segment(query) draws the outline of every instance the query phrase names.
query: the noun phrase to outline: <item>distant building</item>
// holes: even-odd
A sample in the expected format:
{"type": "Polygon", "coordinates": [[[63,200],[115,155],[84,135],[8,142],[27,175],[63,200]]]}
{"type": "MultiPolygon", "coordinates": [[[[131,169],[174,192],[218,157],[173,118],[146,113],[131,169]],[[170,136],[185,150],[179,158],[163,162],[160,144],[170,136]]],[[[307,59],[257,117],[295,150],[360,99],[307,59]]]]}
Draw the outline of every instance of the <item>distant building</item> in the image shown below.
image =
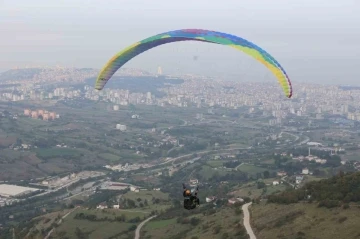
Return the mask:
{"type": "Polygon", "coordinates": [[[30,116],[31,114],[31,110],[29,109],[25,109],[24,112],[25,117],[26,116],[30,116]]]}
{"type": "Polygon", "coordinates": [[[309,172],[308,168],[304,168],[303,170],[302,168],[302,174],[307,175],[309,174],[309,172]]]}
{"type": "Polygon", "coordinates": [[[157,74],[160,75],[162,75],[162,69],[160,65],[157,70],[157,74]]]}
{"type": "Polygon", "coordinates": [[[244,202],[244,199],[240,198],[231,198],[233,199],[229,199],[228,202],[230,204],[234,204],[238,202],[242,202],[240,203],[244,202]]]}
{"type": "Polygon", "coordinates": [[[95,208],[100,209],[107,209],[108,207],[106,203],[104,202],[101,203],[95,208]]]}
{"type": "Polygon", "coordinates": [[[199,183],[198,179],[190,179],[189,182],[190,186],[195,186],[199,183]]]}
{"type": "Polygon", "coordinates": [[[44,110],[38,110],[38,115],[40,116],[41,114],[41,117],[44,113],[44,110]]]}
{"type": "Polygon", "coordinates": [[[278,173],[277,171],[277,176],[282,177],[287,175],[288,174],[284,171],[279,171],[278,173]]]}
{"type": "Polygon", "coordinates": [[[120,130],[121,131],[126,131],[127,128],[126,125],[118,124],[116,124],[116,129],[120,130]]]}
{"type": "Polygon", "coordinates": [[[114,105],[113,108],[114,111],[118,111],[119,110],[119,106],[118,105],[114,105]]]}
{"type": "Polygon", "coordinates": [[[138,192],[141,190],[139,188],[134,186],[130,186],[130,191],[134,192],[138,192]]]}
{"type": "Polygon", "coordinates": [[[316,142],[307,142],[307,145],[314,146],[324,146],[320,143],[316,142]]]}
{"type": "Polygon", "coordinates": [[[11,197],[23,196],[30,193],[39,191],[39,189],[27,187],[18,186],[16,185],[4,184],[0,184],[0,197],[8,198],[11,197]]]}
{"type": "Polygon", "coordinates": [[[296,184],[300,184],[303,180],[303,176],[296,176],[296,184]]]}
{"type": "Polygon", "coordinates": [[[206,197],[206,202],[208,203],[213,201],[217,198],[214,196],[209,196],[211,197],[206,197]]]}
{"type": "Polygon", "coordinates": [[[48,113],[44,113],[43,116],[43,120],[48,121],[49,119],[49,114],[48,113]]]}
{"type": "Polygon", "coordinates": [[[105,189],[109,190],[113,190],[117,191],[118,189],[118,191],[128,189],[129,187],[129,185],[120,183],[112,182],[110,182],[109,185],[107,185],[105,189]]]}
{"type": "Polygon", "coordinates": [[[43,120],[47,121],[48,120],[53,120],[60,117],[59,115],[54,112],[49,112],[45,110],[41,109],[32,111],[29,109],[25,109],[24,111],[24,115],[27,116],[29,116],[35,119],[38,119],[40,115],[41,116],[43,120]]]}
{"type": "Polygon", "coordinates": [[[203,114],[201,113],[197,113],[195,118],[198,119],[203,119],[203,114]]]}
{"type": "Polygon", "coordinates": [[[273,186],[279,185],[279,181],[273,181],[273,186]]]}
{"type": "Polygon", "coordinates": [[[31,116],[32,118],[37,119],[38,117],[38,113],[33,111],[32,113],[31,111],[31,116]]]}
{"type": "Polygon", "coordinates": [[[56,113],[52,112],[50,113],[49,114],[49,118],[53,120],[56,118],[57,118],[56,115],[56,113]]]}

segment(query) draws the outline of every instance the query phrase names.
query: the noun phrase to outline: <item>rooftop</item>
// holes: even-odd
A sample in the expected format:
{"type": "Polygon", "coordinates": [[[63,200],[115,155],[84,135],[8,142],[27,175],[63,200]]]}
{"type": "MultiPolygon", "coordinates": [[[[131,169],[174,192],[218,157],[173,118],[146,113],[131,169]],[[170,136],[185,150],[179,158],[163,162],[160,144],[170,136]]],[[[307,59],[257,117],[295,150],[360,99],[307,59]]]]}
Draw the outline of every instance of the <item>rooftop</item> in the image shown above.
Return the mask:
{"type": "Polygon", "coordinates": [[[0,196],[8,197],[11,196],[16,196],[21,194],[28,193],[36,191],[40,190],[39,189],[27,187],[25,187],[14,185],[4,184],[0,184],[0,196]]]}

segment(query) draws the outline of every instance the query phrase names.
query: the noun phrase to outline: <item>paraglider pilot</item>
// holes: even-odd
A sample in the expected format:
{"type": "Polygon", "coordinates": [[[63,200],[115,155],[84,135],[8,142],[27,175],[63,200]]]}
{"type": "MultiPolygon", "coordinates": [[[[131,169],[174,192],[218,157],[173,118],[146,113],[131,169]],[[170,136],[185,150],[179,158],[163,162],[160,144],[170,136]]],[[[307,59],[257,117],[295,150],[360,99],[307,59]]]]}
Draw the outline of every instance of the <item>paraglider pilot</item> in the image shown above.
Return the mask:
{"type": "Polygon", "coordinates": [[[184,208],[188,210],[190,210],[194,209],[198,206],[200,205],[199,199],[197,196],[198,191],[198,187],[197,186],[196,190],[192,193],[189,188],[188,190],[183,182],[183,188],[184,204],[184,208]]]}

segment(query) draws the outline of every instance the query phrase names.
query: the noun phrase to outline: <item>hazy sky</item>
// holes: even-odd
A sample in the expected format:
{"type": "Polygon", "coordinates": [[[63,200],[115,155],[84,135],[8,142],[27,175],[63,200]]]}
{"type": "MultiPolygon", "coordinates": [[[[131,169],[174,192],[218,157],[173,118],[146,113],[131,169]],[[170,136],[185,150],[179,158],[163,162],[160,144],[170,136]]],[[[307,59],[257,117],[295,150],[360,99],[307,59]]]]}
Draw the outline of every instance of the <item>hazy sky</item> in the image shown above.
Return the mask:
{"type": "MultiPolygon", "coordinates": [[[[101,68],[112,55],[129,45],[146,37],[170,30],[186,28],[200,28],[225,32],[240,36],[257,44],[274,56],[284,67],[293,81],[302,81],[358,84],[360,80],[360,0],[56,0],[0,0],[0,69],[4,70],[17,66],[24,66],[28,64],[55,65],[101,68]]],[[[251,58],[231,48],[210,44],[193,42],[168,44],[148,51],[127,63],[124,67],[135,67],[155,72],[158,65],[162,66],[164,73],[196,73],[229,77],[257,79],[264,78],[274,79],[263,66],[251,58]],[[193,60],[193,56],[198,56],[197,61],[193,60]]]]}

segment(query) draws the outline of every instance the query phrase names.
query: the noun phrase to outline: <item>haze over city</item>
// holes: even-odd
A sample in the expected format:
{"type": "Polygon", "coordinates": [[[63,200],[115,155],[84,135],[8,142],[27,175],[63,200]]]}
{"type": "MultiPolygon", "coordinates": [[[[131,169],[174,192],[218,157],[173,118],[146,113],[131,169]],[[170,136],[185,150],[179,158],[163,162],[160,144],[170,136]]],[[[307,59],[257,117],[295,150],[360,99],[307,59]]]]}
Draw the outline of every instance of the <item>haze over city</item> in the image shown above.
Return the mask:
{"type": "Polygon", "coordinates": [[[0,239],[16,238],[31,239],[131,239],[203,239],[324,238],[329,239],[358,238],[360,219],[360,99],[359,75],[360,37],[360,0],[222,0],[101,0],[0,0],[0,239]]]}
{"type": "MultiPolygon", "coordinates": [[[[303,1],[283,0],[235,1],[237,0],[213,1],[198,0],[168,1],[163,0],[149,1],[142,0],[126,1],[103,1],[67,0],[58,2],[41,0],[30,1],[20,0],[15,1],[3,0],[0,3],[0,17],[1,46],[0,67],[1,71],[17,67],[36,65],[48,65],[53,66],[57,64],[64,66],[101,68],[110,57],[123,48],[149,36],[171,30],[186,28],[200,28],[225,32],[244,37],[265,49],[277,59],[284,67],[293,81],[320,83],[357,84],[359,76],[356,58],[360,53],[360,24],[360,2],[355,0],[336,1],[332,0],[303,1]]],[[[154,72],[160,64],[165,74],[180,73],[192,73],[223,77],[225,79],[253,81],[263,80],[272,81],[273,77],[263,66],[244,54],[227,47],[208,44],[191,42],[168,44],[149,51],[128,62],[125,67],[134,67],[154,72]]]]}

